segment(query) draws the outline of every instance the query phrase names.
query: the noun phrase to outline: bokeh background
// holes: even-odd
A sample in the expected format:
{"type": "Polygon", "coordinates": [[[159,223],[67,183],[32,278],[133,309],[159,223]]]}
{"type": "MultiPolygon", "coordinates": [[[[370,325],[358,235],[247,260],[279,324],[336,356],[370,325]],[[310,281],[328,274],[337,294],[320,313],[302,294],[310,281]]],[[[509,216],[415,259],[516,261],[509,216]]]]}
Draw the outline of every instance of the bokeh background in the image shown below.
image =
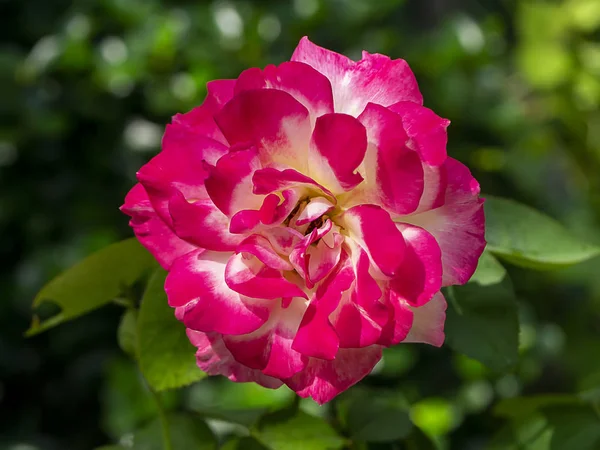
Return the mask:
{"type": "MultiPolygon", "coordinates": [[[[203,100],[207,80],[234,77],[248,67],[286,61],[301,36],[308,35],[314,42],[356,58],[363,49],[406,59],[417,75],[427,106],[451,120],[449,153],[470,166],[486,193],[515,198],[558,219],[579,236],[600,243],[600,0],[535,1],[531,0],[256,0],[236,1],[100,0],[0,0],[0,383],[0,448],[15,450],[88,450],[111,441],[127,443],[129,434],[156,413],[134,367],[117,346],[116,331],[122,309],[115,304],[28,340],[22,338],[31,316],[30,304],[37,290],[54,275],[96,249],[132,234],[118,209],[139,167],[158,151],[163,128],[173,114],[189,110],[203,100]]],[[[410,404],[412,421],[454,450],[485,449],[504,423],[490,411],[497,399],[544,392],[574,392],[600,383],[600,259],[549,274],[510,268],[521,308],[520,363],[512,373],[493,374],[474,361],[442,349],[407,344],[388,350],[383,363],[361,385],[385,389],[410,404]]],[[[209,405],[252,412],[291,401],[290,393],[210,379],[168,397],[170,407],[201,411],[209,405]]],[[[302,407],[318,415],[325,412],[304,401],[302,407]]],[[[403,449],[403,442],[368,448],[403,449]]],[[[223,432],[223,423],[212,424],[223,432]]]]}

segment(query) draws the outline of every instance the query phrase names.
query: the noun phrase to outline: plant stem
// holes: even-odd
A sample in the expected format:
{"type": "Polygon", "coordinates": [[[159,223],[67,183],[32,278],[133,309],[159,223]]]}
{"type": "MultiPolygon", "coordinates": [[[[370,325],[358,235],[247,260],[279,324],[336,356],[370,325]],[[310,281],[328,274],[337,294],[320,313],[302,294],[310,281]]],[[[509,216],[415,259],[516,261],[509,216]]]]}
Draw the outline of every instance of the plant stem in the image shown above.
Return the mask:
{"type": "Polygon", "coordinates": [[[148,387],[151,393],[157,406],[159,417],[161,423],[163,442],[163,446],[164,450],[173,450],[168,420],[166,415],[162,401],[159,394],[155,391],[149,386],[148,387]]]}

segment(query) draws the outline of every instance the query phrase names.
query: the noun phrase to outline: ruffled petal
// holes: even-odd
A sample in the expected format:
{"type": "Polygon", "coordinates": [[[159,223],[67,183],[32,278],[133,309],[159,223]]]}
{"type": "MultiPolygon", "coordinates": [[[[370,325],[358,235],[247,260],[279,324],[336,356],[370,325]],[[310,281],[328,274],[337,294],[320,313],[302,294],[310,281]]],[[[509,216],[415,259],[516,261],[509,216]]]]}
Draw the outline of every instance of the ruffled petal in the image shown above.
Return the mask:
{"type": "Polygon", "coordinates": [[[436,238],[442,253],[443,275],[443,285],[463,284],[467,282],[473,274],[476,268],[478,260],[485,247],[485,221],[483,207],[483,199],[479,199],[479,185],[464,165],[449,157],[445,163],[448,180],[444,206],[422,213],[404,217],[399,220],[424,228],[436,238]]]}
{"type": "Polygon", "coordinates": [[[176,308],[176,317],[185,324],[187,328],[205,332],[216,332],[224,334],[247,334],[259,328],[267,321],[272,305],[269,300],[251,299],[230,289],[225,282],[225,270],[229,255],[225,253],[208,251],[204,252],[191,252],[177,259],[173,264],[165,282],[165,290],[167,294],[170,306],[176,308]]]}
{"type": "Polygon", "coordinates": [[[354,117],[344,114],[326,114],[317,119],[312,136],[309,154],[309,175],[334,193],[341,193],[352,189],[362,182],[363,178],[356,170],[364,159],[367,147],[367,135],[364,126],[354,117]]]}
{"type": "Polygon", "coordinates": [[[327,77],[331,82],[334,99],[335,111],[357,116],[363,111],[366,105],[370,102],[386,106],[402,101],[408,101],[422,104],[422,98],[414,75],[406,62],[401,59],[391,60],[388,56],[363,52],[361,61],[355,62],[344,56],[318,46],[309,41],[307,37],[303,37],[292,55],[291,60],[306,63],[327,77]]]}
{"type": "Polygon", "coordinates": [[[391,280],[389,284],[391,290],[408,302],[411,306],[420,306],[428,302],[442,288],[442,258],[440,248],[435,238],[428,232],[422,228],[406,224],[397,224],[398,228],[401,232],[406,244],[406,249],[399,275],[391,280]]]}
{"type": "Polygon", "coordinates": [[[206,84],[207,89],[207,95],[202,106],[206,109],[213,115],[217,113],[223,106],[233,98],[235,85],[237,80],[233,79],[223,79],[210,81],[206,84]]]}
{"type": "Polygon", "coordinates": [[[229,220],[210,200],[202,200],[192,203],[186,200],[181,193],[176,192],[169,202],[169,209],[172,219],[173,227],[177,235],[186,240],[195,244],[200,247],[210,250],[221,251],[233,251],[243,238],[230,233],[228,228],[229,220]]]}
{"type": "Polygon", "coordinates": [[[270,65],[263,70],[252,68],[241,73],[235,87],[236,94],[246,90],[267,88],[281,90],[291,95],[309,111],[312,123],[321,115],[333,112],[333,96],[330,82],[326,77],[307,64],[296,62],[285,62],[278,66],[270,65]]]}
{"type": "Polygon", "coordinates": [[[424,305],[417,308],[409,307],[413,312],[414,317],[411,329],[407,336],[403,341],[407,343],[426,343],[437,347],[441,347],[445,339],[444,328],[447,304],[442,293],[438,292],[433,299],[424,305]]]}
{"type": "Polygon", "coordinates": [[[399,269],[403,261],[406,245],[401,233],[392,220],[388,212],[376,205],[359,205],[353,207],[344,213],[342,220],[350,238],[365,250],[374,264],[384,276],[393,277],[399,273],[399,269]]]}
{"type": "Polygon", "coordinates": [[[251,147],[247,149],[232,151],[221,157],[213,167],[208,168],[209,175],[205,182],[206,190],[212,201],[225,215],[231,217],[240,210],[251,209],[259,209],[263,198],[252,193],[252,178],[254,174],[261,166],[256,149],[251,147]]]}
{"type": "Polygon", "coordinates": [[[204,182],[208,174],[206,166],[209,162],[219,158],[227,152],[227,148],[217,141],[200,135],[196,135],[188,141],[185,134],[176,136],[167,131],[163,150],[138,171],[137,178],[144,187],[154,208],[166,223],[171,223],[168,205],[170,198],[178,191],[182,193],[186,199],[193,201],[207,198],[204,182]]]}
{"type": "Polygon", "coordinates": [[[414,212],[418,207],[424,191],[424,173],[423,164],[419,153],[408,146],[409,137],[404,130],[402,119],[399,115],[386,108],[370,103],[358,119],[362,122],[367,131],[369,145],[361,171],[365,179],[362,185],[358,187],[357,192],[350,193],[348,204],[374,203],[382,206],[396,214],[406,214],[414,212]]]}
{"type": "Polygon", "coordinates": [[[305,302],[296,298],[285,308],[277,306],[273,309],[270,319],[265,325],[251,334],[238,336],[224,336],[225,344],[236,360],[248,367],[261,370],[264,374],[281,379],[290,377],[304,368],[309,358],[294,350],[291,346],[301,318],[306,308],[305,302]]]}
{"type": "Polygon", "coordinates": [[[119,209],[123,212],[131,217],[129,224],[132,227],[137,238],[143,246],[149,250],[163,268],[168,270],[175,259],[183,255],[192,251],[197,250],[197,246],[178,237],[173,231],[157,214],[151,204],[147,194],[144,188],[141,184],[136,184],[126,196],[124,205],[119,209]]]}
{"type": "Polygon", "coordinates": [[[381,358],[382,354],[381,347],[376,345],[370,347],[358,349],[340,349],[334,360],[324,360],[316,358],[310,358],[306,368],[288,379],[283,381],[302,398],[312,397],[318,404],[323,404],[331,400],[339,394],[358,382],[371,372],[373,368],[381,358]]]}
{"type": "Polygon", "coordinates": [[[351,246],[351,255],[343,260],[341,264],[346,265],[352,269],[354,280],[349,289],[343,293],[340,302],[330,318],[339,338],[341,348],[358,348],[367,347],[378,342],[381,337],[381,333],[387,322],[389,314],[387,308],[380,300],[382,293],[377,283],[369,272],[370,264],[367,254],[358,246],[351,246]]]}
{"type": "Polygon", "coordinates": [[[253,298],[262,299],[268,299],[289,298],[298,297],[307,298],[307,295],[295,284],[285,279],[280,271],[267,266],[254,256],[246,256],[240,253],[230,257],[227,263],[225,271],[225,280],[229,288],[242,295],[253,298]]]}
{"type": "Polygon", "coordinates": [[[223,375],[235,382],[255,382],[264,387],[275,389],[279,388],[283,384],[282,380],[264,375],[260,370],[252,369],[236,361],[223,342],[222,335],[215,333],[206,333],[190,329],[187,329],[187,334],[190,341],[197,348],[196,357],[198,367],[209,375],[223,375]]]}
{"type": "Polygon", "coordinates": [[[310,139],[311,125],[307,109],[289,94],[279,90],[271,89],[246,90],[234,97],[214,118],[230,144],[253,145],[257,147],[260,160],[264,165],[275,164],[294,168],[305,174],[307,167],[307,150],[310,139]]]}

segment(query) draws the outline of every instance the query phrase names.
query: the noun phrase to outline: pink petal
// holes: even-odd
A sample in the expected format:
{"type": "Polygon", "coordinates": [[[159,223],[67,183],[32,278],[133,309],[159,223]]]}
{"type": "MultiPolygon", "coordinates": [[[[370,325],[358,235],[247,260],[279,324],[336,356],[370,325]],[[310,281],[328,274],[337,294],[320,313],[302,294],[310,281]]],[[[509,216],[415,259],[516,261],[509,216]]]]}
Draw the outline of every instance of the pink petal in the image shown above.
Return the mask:
{"type": "Polygon", "coordinates": [[[236,81],[235,79],[223,79],[219,80],[215,80],[207,82],[207,96],[202,106],[208,110],[211,114],[215,114],[228,102],[233,98],[236,81]]]}
{"type": "Polygon", "coordinates": [[[319,285],[308,306],[292,345],[293,349],[305,355],[322,359],[331,360],[335,358],[339,348],[339,339],[329,317],[337,307],[343,292],[349,289],[354,279],[354,275],[350,267],[340,265],[330,276],[319,285]]]}
{"type": "Polygon", "coordinates": [[[391,277],[399,274],[398,270],[401,266],[404,257],[406,244],[400,232],[392,220],[388,212],[378,206],[372,205],[357,205],[346,211],[343,216],[344,227],[351,238],[366,251],[372,261],[384,275],[391,277]]]}
{"type": "Polygon", "coordinates": [[[355,196],[352,200],[352,204],[371,202],[375,202],[398,214],[408,214],[416,210],[424,191],[424,175],[423,164],[418,153],[407,146],[408,137],[403,127],[402,118],[386,108],[370,103],[359,118],[367,130],[368,138],[370,144],[365,159],[364,168],[365,182],[358,188],[363,190],[362,196],[355,196]]]}
{"type": "Polygon", "coordinates": [[[331,82],[334,99],[335,111],[358,116],[369,102],[387,106],[402,101],[409,101],[422,104],[422,98],[415,78],[406,61],[401,59],[393,60],[383,55],[364,52],[360,61],[355,62],[344,56],[318,46],[303,37],[292,55],[291,61],[305,62],[327,77],[331,82]]]}
{"type": "Polygon", "coordinates": [[[255,145],[258,150],[260,161],[265,165],[276,163],[285,166],[294,168],[304,173],[307,167],[307,149],[310,138],[310,132],[311,126],[307,109],[286,92],[272,89],[262,89],[244,91],[234,97],[214,118],[225,136],[231,144],[255,145]]]}
{"type": "Polygon", "coordinates": [[[397,224],[398,228],[402,234],[406,244],[405,255],[398,276],[390,280],[389,287],[412,306],[421,306],[429,301],[442,288],[442,261],[440,248],[434,237],[428,232],[422,228],[405,224],[397,224]]]}
{"type": "Polygon", "coordinates": [[[273,299],[293,297],[298,297],[307,298],[306,294],[295,284],[285,279],[280,271],[269,267],[263,264],[258,258],[252,257],[246,257],[242,254],[237,254],[229,258],[225,271],[225,280],[229,288],[245,296],[261,299],[273,299]]]}
{"type": "Polygon", "coordinates": [[[246,234],[251,232],[260,224],[260,220],[261,216],[260,211],[256,210],[242,210],[234,214],[231,220],[229,227],[229,232],[235,234],[246,234]]]}
{"type": "Polygon", "coordinates": [[[412,326],[408,335],[403,341],[409,343],[426,343],[440,348],[445,339],[444,326],[446,316],[445,312],[447,307],[443,294],[440,292],[433,297],[433,299],[424,305],[417,308],[411,307],[414,317],[412,326]]]}
{"type": "Polygon", "coordinates": [[[445,204],[441,207],[425,212],[401,218],[403,222],[411,223],[425,229],[435,237],[440,247],[442,253],[443,275],[443,285],[463,284],[467,282],[475,271],[478,260],[485,247],[485,221],[483,209],[483,200],[479,198],[479,185],[464,165],[452,158],[448,158],[444,164],[447,172],[448,181],[445,196],[445,204]]]}
{"type": "Polygon", "coordinates": [[[273,168],[265,168],[255,172],[252,180],[254,188],[253,192],[258,195],[281,191],[285,189],[290,189],[299,190],[303,193],[309,189],[319,189],[333,200],[335,199],[332,193],[311,178],[295,170],[291,169],[280,170],[273,168]]]}
{"type": "Polygon", "coordinates": [[[305,279],[307,287],[310,289],[314,286],[309,274],[309,268],[310,260],[309,249],[311,245],[329,233],[333,227],[333,223],[328,219],[321,227],[313,229],[311,233],[305,236],[295,247],[290,253],[289,258],[290,262],[298,273],[301,276],[305,279]]]}
{"type": "Polygon", "coordinates": [[[178,237],[172,230],[155,212],[149,200],[145,190],[141,184],[136,184],[129,192],[125,198],[125,202],[120,210],[131,217],[129,224],[132,227],[137,238],[143,246],[149,250],[151,254],[155,257],[162,267],[168,270],[175,259],[198,248],[196,246],[178,237]]]}
{"type": "Polygon", "coordinates": [[[245,252],[253,255],[259,259],[263,263],[269,267],[280,270],[293,270],[292,265],[287,260],[283,258],[275,251],[267,238],[259,235],[252,235],[239,244],[236,249],[237,253],[245,252]]]}
{"type": "Polygon", "coordinates": [[[335,205],[327,199],[323,197],[314,197],[310,198],[309,202],[302,211],[296,220],[296,224],[300,226],[311,222],[317,219],[328,212],[333,209],[335,205]]]}
{"type": "Polygon", "coordinates": [[[228,229],[229,219],[218,209],[214,205],[210,200],[202,200],[192,203],[188,202],[181,193],[177,192],[171,199],[169,203],[169,210],[172,218],[174,230],[178,236],[201,247],[209,250],[222,251],[233,251],[241,241],[242,237],[231,234],[228,229]]]}
{"type": "Polygon", "coordinates": [[[405,131],[410,139],[409,145],[419,152],[423,161],[432,166],[439,166],[445,162],[447,155],[446,151],[447,137],[446,129],[451,122],[438,116],[431,110],[413,102],[399,102],[389,107],[390,110],[395,112],[401,116],[405,131]]]}
{"type": "Polygon", "coordinates": [[[247,90],[264,88],[281,90],[290,94],[299,102],[307,108],[313,120],[324,114],[333,112],[333,97],[330,82],[326,77],[308,65],[297,62],[285,62],[278,66],[270,65],[262,71],[257,68],[248,69],[240,74],[235,87],[237,93],[247,90]]]}
{"type": "Polygon", "coordinates": [[[176,317],[185,324],[187,328],[205,332],[215,332],[227,334],[245,334],[256,330],[266,322],[269,316],[271,306],[270,301],[251,299],[230,289],[225,282],[225,270],[229,254],[207,251],[203,252],[191,252],[177,259],[173,264],[165,282],[165,290],[167,294],[170,306],[176,308],[176,317]]]}
{"type": "Polygon", "coordinates": [[[252,193],[252,175],[261,168],[256,149],[252,147],[247,149],[232,151],[219,159],[214,167],[209,168],[209,175],[205,182],[207,192],[214,204],[225,214],[231,217],[238,211],[246,209],[259,209],[263,198],[252,193]]]}
{"type": "Polygon", "coordinates": [[[335,359],[330,361],[315,358],[311,358],[306,368],[284,382],[302,398],[312,397],[318,404],[323,404],[331,400],[336,396],[358,382],[371,372],[373,368],[381,358],[381,346],[376,346],[359,349],[340,349],[335,359]]]}
{"type": "Polygon", "coordinates": [[[333,246],[329,245],[324,237],[317,242],[316,245],[310,245],[306,250],[306,257],[308,261],[307,274],[310,285],[314,285],[326,277],[336,266],[340,260],[342,248],[342,244],[344,240],[343,236],[336,232],[332,232],[328,233],[334,235],[333,246]]]}
{"type": "Polygon", "coordinates": [[[279,253],[289,255],[292,250],[304,239],[303,235],[294,229],[286,227],[276,227],[261,231],[261,234],[267,238],[275,250],[279,253]]]}
{"type": "Polygon", "coordinates": [[[173,134],[167,131],[163,151],[153,158],[138,171],[137,178],[144,187],[154,208],[164,221],[170,224],[171,220],[168,208],[168,203],[172,195],[179,190],[188,200],[206,199],[207,195],[204,184],[207,174],[205,167],[207,162],[219,157],[228,150],[221,143],[203,136],[196,135],[188,141],[186,135],[173,134]]]}
{"type": "Polygon", "coordinates": [[[410,331],[413,324],[413,309],[409,306],[407,302],[397,295],[394,291],[387,289],[384,295],[385,303],[388,310],[388,319],[381,332],[381,335],[377,343],[387,347],[398,344],[406,339],[410,331]]]}
{"type": "Polygon", "coordinates": [[[364,179],[356,170],[364,159],[367,146],[367,137],[365,128],[358,120],[351,116],[344,114],[326,114],[317,119],[312,136],[309,158],[309,174],[333,192],[339,193],[353,189],[364,179]]]}
{"type": "Polygon", "coordinates": [[[306,307],[303,301],[296,299],[286,308],[278,307],[273,310],[270,321],[258,330],[248,335],[234,336],[224,336],[224,342],[236,360],[248,367],[261,370],[264,374],[281,379],[290,377],[304,368],[309,358],[292,349],[291,345],[300,321],[306,307]]]}
{"type": "Polygon", "coordinates": [[[255,382],[264,387],[275,389],[284,384],[278,379],[264,375],[261,371],[257,370],[251,369],[235,360],[225,345],[220,334],[214,333],[205,333],[187,328],[187,334],[190,341],[197,349],[196,355],[197,363],[200,369],[210,375],[223,375],[236,382],[255,382]]]}
{"type": "Polygon", "coordinates": [[[213,139],[224,145],[227,145],[227,141],[218,127],[213,117],[214,112],[206,106],[206,102],[201,106],[197,107],[186,113],[182,114],[177,114],[172,117],[172,124],[168,125],[163,140],[163,149],[170,145],[170,141],[176,139],[185,144],[185,136],[192,140],[197,136],[213,139]]]}
{"type": "Polygon", "coordinates": [[[369,272],[370,263],[367,254],[356,245],[352,250],[352,257],[348,257],[342,262],[352,269],[354,279],[353,283],[348,290],[344,292],[337,308],[330,317],[340,341],[340,348],[358,348],[367,347],[375,343],[380,339],[383,327],[387,324],[389,314],[386,306],[379,301],[382,295],[380,288],[369,272]]]}

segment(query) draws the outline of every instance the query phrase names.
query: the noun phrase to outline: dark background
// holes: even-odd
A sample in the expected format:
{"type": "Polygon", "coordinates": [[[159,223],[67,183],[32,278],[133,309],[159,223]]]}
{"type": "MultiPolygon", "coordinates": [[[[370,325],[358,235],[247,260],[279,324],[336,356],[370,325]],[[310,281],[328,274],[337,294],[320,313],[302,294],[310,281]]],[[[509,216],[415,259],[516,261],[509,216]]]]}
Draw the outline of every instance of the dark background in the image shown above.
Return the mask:
{"type": "MultiPolygon", "coordinates": [[[[308,35],[314,42],[358,59],[361,49],[406,59],[417,75],[427,106],[451,120],[449,154],[468,164],[481,183],[484,192],[518,199],[558,219],[579,236],[600,242],[600,2],[596,0],[535,1],[499,0],[302,0],[222,2],[149,0],[0,0],[0,370],[0,450],[90,449],[113,440],[127,441],[129,433],[153,414],[153,407],[132,365],[119,350],[115,335],[122,308],[113,305],[28,340],[22,338],[31,318],[30,304],[37,290],[54,275],[96,249],[130,235],[126,218],[118,210],[138,168],[158,150],[164,125],[174,113],[185,111],[202,102],[207,80],[237,76],[244,68],[286,61],[301,36],[308,35]]],[[[383,366],[364,382],[382,385],[401,392],[413,405],[413,419],[431,432],[444,436],[451,449],[482,449],[503,423],[489,412],[495,399],[542,392],[575,392],[600,381],[600,279],[597,259],[572,268],[548,273],[511,269],[521,309],[521,360],[515,373],[491,374],[475,362],[447,351],[408,345],[387,351],[383,366]]],[[[287,392],[276,393],[219,383],[220,401],[257,405],[287,398],[287,392]]],[[[173,405],[193,406],[211,385],[203,382],[181,394],[172,394],[173,405]]]]}

